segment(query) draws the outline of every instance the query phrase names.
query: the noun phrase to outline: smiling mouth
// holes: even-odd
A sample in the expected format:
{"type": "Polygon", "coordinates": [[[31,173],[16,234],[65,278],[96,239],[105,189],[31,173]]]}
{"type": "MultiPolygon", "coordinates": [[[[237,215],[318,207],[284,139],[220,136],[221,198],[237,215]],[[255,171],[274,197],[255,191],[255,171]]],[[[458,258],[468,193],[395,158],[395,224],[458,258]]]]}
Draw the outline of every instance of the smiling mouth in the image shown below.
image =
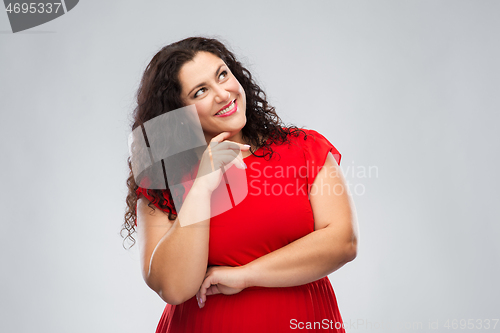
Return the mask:
{"type": "Polygon", "coordinates": [[[235,106],[236,99],[234,100],[226,107],[221,110],[214,115],[222,115],[232,110],[235,106]]]}

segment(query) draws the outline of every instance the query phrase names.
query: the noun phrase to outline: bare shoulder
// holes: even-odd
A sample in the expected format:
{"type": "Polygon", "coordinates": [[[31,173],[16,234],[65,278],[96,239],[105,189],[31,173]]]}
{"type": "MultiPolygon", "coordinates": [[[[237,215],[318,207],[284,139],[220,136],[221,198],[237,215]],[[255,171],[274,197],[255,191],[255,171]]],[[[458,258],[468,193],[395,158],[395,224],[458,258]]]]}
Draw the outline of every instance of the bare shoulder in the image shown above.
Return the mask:
{"type": "Polygon", "coordinates": [[[140,217],[145,218],[147,216],[151,216],[154,218],[161,218],[166,217],[168,220],[168,214],[163,211],[154,205],[150,205],[150,201],[143,196],[138,197],[137,206],[137,217],[142,216],[140,217]]]}
{"type": "Polygon", "coordinates": [[[146,244],[153,242],[157,243],[160,239],[172,226],[175,223],[168,218],[168,214],[157,207],[153,205],[149,205],[150,201],[142,196],[137,201],[137,231],[139,238],[139,243],[146,244]]]}
{"type": "Polygon", "coordinates": [[[310,197],[311,205],[313,210],[315,222],[315,230],[321,229],[333,223],[342,223],[339,221],[350,221],[353,209],[352,201],[343,173],[330,151],[323,167],[318,174],[311,188],[310,197]]]}
{"type": "Polygon", "coordinates": [[[141,261],[143,269],[143,276],[146,277],[149,271],[149,264],[153,252],[159,242],[162,238],[171,228],[175,221],[169,221],[168,214],[153,205],[149,206],[150,201],[142,196],[137,200],[137,235],[141,261]]]}

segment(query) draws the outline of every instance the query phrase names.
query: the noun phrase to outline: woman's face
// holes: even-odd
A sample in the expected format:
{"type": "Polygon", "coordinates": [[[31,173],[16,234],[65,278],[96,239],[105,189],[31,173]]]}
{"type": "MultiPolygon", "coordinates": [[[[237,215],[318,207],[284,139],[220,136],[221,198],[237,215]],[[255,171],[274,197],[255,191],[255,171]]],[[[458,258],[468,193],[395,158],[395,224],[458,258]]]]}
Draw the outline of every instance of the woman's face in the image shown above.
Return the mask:
{"type": "Polygon", "coordinates": [[[193,60],[186,63],[181,67],[179,74],[179,80],[182,88],[181,99],[185,105],[195,104],[203,131],[208,142],[215,136],[223,132],[227,131],[231,133],[229,140],[240,137],[240,132],[246,123],[246,98],[244,90],[240,84],[223,61],[218,57],[211,53],[202,51],[197,53],[193,60]]]}

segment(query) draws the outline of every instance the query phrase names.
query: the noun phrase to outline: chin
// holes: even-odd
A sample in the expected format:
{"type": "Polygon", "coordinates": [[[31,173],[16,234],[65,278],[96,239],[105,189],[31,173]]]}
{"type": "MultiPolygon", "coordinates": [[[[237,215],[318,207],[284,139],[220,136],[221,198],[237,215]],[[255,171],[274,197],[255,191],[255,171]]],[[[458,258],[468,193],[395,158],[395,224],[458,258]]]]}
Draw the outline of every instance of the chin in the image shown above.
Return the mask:
{"type": "Polygon", "coordinates": [[[225,128],[221,128],[220,130],[220,134],[222,132],[230,132],[230,137],[232,137],[238,134],[243,128],[245,124],[244,124],[240,126],[233,126],[225,128]]]}

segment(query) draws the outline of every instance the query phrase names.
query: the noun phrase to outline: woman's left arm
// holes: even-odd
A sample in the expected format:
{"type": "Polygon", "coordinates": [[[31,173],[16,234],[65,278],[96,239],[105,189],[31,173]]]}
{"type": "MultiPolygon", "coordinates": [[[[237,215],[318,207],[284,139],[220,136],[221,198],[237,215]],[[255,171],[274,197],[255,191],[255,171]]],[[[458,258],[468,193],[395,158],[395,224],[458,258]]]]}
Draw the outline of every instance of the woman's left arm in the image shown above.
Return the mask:
{"type": "Polygon", "coordinates": [[[315,231],[279,249],[265,255],[243,266],[237,267],[210,267],[197,297],[201,298],[203,307],[207,295],[219,293],[229,294],[236,293],[245,288],[254,286],[271,287],[288,287],[306,284],[327,276],[355,258],[357,253],[358,226],[355,208],[344,177],[340,168],[332,154],[328,153],[325,164],[318,174],[310,190],[310,200],[315,222],[315,231]]]}
{"type": "Polygon", "coordinates": [[[328,153],[325,164],[316,177],[310,191],[310,201],[314,216],[315,231],[279,249],[265,255],[243,266],[245,281],[245,287],[257,286],[268,287],[288,287],[306,284],[327,276],[355,258],[357,254],[358,226],[354,204],[346,184],[345,179],[339,166],[331,153],[328,153]]]}

